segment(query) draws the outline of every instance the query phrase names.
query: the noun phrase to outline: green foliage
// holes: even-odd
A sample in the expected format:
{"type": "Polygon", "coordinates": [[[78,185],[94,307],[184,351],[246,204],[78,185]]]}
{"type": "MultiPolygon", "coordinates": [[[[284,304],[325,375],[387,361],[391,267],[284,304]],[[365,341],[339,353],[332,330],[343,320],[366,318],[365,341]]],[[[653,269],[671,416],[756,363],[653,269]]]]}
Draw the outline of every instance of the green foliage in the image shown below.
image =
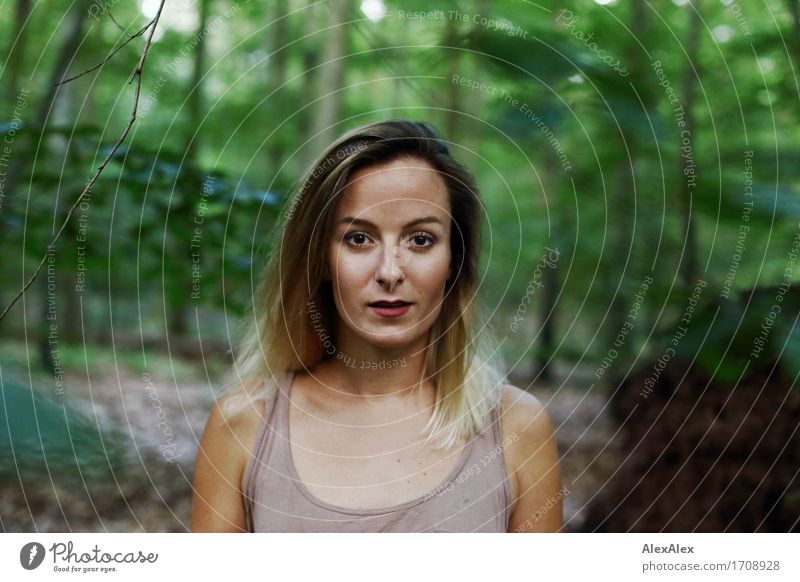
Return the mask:
{"type": "Polygon", "coordinates": [[[796,386],[796,379],[800,369],[797,358],[798,342],[798,316],[800,312],[800,295],[795,288],[776,288],[756,289],[746,296],[731,295],[730,300],[709,302],[700,306],[688,326],[679,323],[677,328],[670,331],[670,335],[665,343],[668,348],[670,338],[678,338],[674,356],[692,362],[709,378],[714,378],[717,384],[733,386],[741,379],[764,367],[780,361],[779,370],[787,384],[796,386]],[[682,325],[687,331],[685,337],[676,336],[676,331],[682,325]]]}
{"type": "MultiPolygon", "coordinates": [[[[673,3],[619,2],[606,6],[584,1],[536,4],[515,1],[438,3],[386,1],[387,15],[377,22],[365,18],[355,2],[345,30],[344,74],[335,87],[320,87],[320,75],[328,58],[330,5],[288,1],[284,15],[271,3],[213,0],[208,34],[197,31],[197,6],[168,8],[147,58],[136,124],[58,243],[55,271],[59,281],[72,281],[81,256],[87,280],[87,297],[143,306],[139,330],[162,326],[169,315],[202,306],[237,316],[246,312],[282,203],[294,194],[314,152],[309,147],[322,95],[340,95],[337,132],[375,120],[399,116],[430,120],[451,138],[454,150],[477,174],[486,208],[485,301],[497,309],[499,329],[516,309],[545,246],[561,250],[555,314],[566,359],[577,353],[601,358],[609,346],[594,331],[628,308],[643,273],[653,272],[657,282],[649,294],[636,334],[679,315],[691,286],[677,276],[677,264],[692,252],[709,283],[707,294],[718,295],[735,252],[745,204],[744,151],[752,151],[753,203],[734,291],[777,284],[787,260],[775,241],[794,232],[800,212],[800,156],[794,139],[798,133],[795,34],[785,2],[770,1],[768,13],[738,4],[703,2],[697,59],[688,61],[690,8],[673,3]],[[688,205],[682,198],[681,131],[671,96],[685,104],[689,87],[695,91],[692,154],[699,178],[688,205]],[[201,39],[206,49],[199,86],[194,86],[194,69],[201,39]],[[690,211],[697,236],[694,249],[685,244],[685,222],[690,211]],[[470,80],[470,86],[454,83],[454,75],[470,80]],[[659,61],[663,79],[653,69],[659,61]]],[[[44,128],[34,126],[71,12],[35,8],[25,53],[11,55],[20,64],[17,92],[0,102],[0,144],[12,137],[12,160],[24,161],[16,191],[6,193],[0,217],[3,281],[16,281],[38,260],[75,199],[129,121],[133,85],[127,84],[144,39],[133,40],[101,68],[63,87],[44,128]],[[20,106],[20,90],[30,91],[20,106]]],[[[146,22],[138,2],[113,4],[113,15],[125,33],[105,14],[86,20],[85,41],[66,73],[73,74],[92,66],[146,22]]],[[[729,324],[740,315],[757,324],[763,313],[721,313],[711,332],[741,334],[745,328],[729,324]]],[[[505,343],[507,361],[534,351],[521,333],[505,343]]],[[[14,38],[14,10],[0,14],[3,38],[14,38]]],[[[797,350],[796,333],[783,330],[791,340],[785,354],[797,350]]],[[[723,352],[709,352],[709,365],[723,352]]]]}

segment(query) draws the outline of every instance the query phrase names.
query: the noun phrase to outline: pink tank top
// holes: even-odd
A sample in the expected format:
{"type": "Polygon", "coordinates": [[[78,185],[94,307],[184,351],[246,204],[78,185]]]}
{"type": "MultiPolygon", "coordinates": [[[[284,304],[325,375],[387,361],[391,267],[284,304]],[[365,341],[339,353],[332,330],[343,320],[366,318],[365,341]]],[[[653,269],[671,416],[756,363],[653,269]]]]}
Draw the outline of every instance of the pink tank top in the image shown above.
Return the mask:
{"type": "Polygon", "coordinates": [[[426,494],[413,500],[385,508],[355,509],[333,505],[318,498],[306,487],[298,475],[291,456],[288,437],[289,392],[295,374],[291,371],[279,387],[271,409],[266,409],[258,430],[253,452],[245,470],[242,481],[247,529],[252,532],[508,532],[511,507],[511,489],[503,455],[499,406],[492,410],[490,423],[483,432],[471,438],[465,446],[456,465],[444,482],[426,494]]]}

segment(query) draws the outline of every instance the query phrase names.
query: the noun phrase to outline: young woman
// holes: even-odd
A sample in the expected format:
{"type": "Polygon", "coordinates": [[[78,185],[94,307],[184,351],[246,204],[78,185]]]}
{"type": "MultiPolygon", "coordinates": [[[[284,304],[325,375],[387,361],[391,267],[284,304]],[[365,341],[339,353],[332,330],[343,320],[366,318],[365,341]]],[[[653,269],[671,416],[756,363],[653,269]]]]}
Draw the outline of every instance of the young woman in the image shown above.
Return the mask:
{"type": "Polygon", "coordinates": [[[393,119],[354,130],[334,144],[313,167],[297,196],[288,202],[273,242],[271,257],[257,291],[252,322],[244,335],[226,391],[214,406],[201,439],[194,479],[192,531],[329,532],[554,532],[562,527],[561,486],[558,459],[550,418],[534,396],[505,383],[477,313],[481,214],[482,208],[475,181],[428,124],[393,119]]]}

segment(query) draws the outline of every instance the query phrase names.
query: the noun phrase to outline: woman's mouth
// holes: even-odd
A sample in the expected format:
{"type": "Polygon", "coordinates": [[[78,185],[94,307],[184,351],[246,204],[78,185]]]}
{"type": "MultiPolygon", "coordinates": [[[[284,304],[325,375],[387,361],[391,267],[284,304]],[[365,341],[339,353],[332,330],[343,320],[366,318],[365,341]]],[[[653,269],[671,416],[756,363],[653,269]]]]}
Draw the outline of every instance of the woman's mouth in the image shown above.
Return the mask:
{"type": "Polygon", "coordinates": [[[369,307],[373,309],[378,314],[385,317],[395,317],[403,315],[410,309],[411,303],[402,301],[387,302],[383,301],[380,301],[369,304],[369,307]]]}

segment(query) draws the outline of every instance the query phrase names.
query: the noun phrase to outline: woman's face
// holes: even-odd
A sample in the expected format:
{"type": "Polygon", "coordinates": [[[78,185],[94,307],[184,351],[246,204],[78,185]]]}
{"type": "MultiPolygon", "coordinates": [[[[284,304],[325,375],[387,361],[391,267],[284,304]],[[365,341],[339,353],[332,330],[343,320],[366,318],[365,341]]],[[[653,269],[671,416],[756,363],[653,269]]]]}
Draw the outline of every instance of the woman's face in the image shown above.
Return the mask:
{"type": "Polygon", "coordinates": [[[338,208],[333,234],[328,247],[328,256],[334,300],[340,318],[339,333],[352,334],[373,345],[386,348],[404,347],[426,335],[440,313],[446,283],[451,274],[450,229],[451,221],[449,199],[444,181],[428,163],[419,159],[404,157],[388,163],[368,166],[353,173],[338,208]],[[402,307],[380,308],[375,302],[402,302],[402,307]]]}

